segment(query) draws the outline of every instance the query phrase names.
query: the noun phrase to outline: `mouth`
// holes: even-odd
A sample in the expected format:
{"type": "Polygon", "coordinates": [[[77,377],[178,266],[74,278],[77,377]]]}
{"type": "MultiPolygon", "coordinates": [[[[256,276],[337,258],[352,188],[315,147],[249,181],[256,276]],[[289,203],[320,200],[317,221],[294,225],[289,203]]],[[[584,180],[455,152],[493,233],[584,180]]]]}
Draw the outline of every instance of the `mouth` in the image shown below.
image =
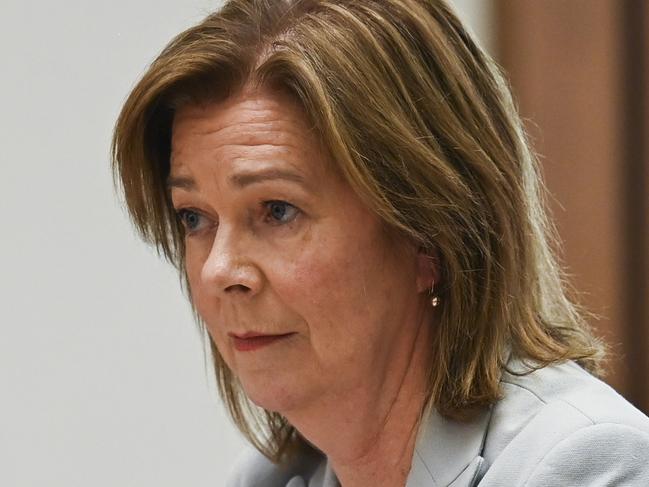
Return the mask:
{"type": "Polygon", "coordinates": [[[285,339],[295,334],[294,332],[283,334],[277,334],[273,335],[267,334],[261,334],[253,332],[248,332],[240,335],[230,333],[229,335],[233,342],[234,348],[238,351],[242,352],[253,351],[285,339]]]}

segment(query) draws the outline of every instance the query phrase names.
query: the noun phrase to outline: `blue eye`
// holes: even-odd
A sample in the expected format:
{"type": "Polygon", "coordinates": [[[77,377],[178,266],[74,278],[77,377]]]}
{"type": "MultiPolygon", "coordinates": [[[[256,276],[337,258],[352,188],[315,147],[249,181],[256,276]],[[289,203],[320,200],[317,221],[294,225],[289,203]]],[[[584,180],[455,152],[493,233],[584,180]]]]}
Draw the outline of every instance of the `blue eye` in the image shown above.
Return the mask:
{"type": "Polygon", "coordinates": [[[201,215],[195,211],[186,209],[182,209],[177,211],[177,215],[185,229],[189,233],[196,231],[199,227],[201,223],[202,215],[201,215]]]}
{"type": "Polygon", "coordinates": [[[268,209],[268,213],[270,217],[277,223],[281,224],[288,223],[294,219],[297,215],[299,210],[294,206],[289,203],[282,201],[268,201],[264,203],[268,209]]]}

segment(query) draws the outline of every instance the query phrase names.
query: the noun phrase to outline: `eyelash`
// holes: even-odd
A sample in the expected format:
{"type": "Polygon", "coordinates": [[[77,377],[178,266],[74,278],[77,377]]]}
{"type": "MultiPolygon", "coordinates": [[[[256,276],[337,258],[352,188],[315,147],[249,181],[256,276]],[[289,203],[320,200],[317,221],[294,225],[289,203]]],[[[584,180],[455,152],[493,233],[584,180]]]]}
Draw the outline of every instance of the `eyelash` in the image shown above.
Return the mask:
{"type": "MultiPolygon", "coordinates": [[[[262,206],[266,207],[270,209],[270,204],[275,204],[286,205],[286,207],[292,208],[295,212],[293,217],[286,221],[275,221],[269,224],[276,225],[285,225],[292,222],[296,218],[300,211],[297,207],[285,201],[279,200],[270,200],[262,202],[262,206]]],[[[267,221],[267,219],[264,220],[267,221]]],[[[268,217],[271,218],[273,217],[268,217]]]]}
{"type": "MultiPolygon", "coordinates": [[[[200,229],[192,229],[187,219],[193,216],[197,217],[199,221],[196,225],[200,225],[200,220],[206,218],[200,211],[193,208],[181,208],[176,211],[177,218],[184,228],[187,235],[191,235],[200,232],[200,229]]],[[[295,219],[299,214],[301,212],[299,208],[285,201],[279,200],[268,200],[261,203],[261,207],[266,207],[270,212],[270,205],[275,204],[285,205],[287,207],[292,209],[296,212],[293,217],[286,221],[282,221],[272,220],[273,217],[266,214],[264,217],[264,222],[274,226],[280,226],[288,224],[295,220],[295,219]]]]}
{"type": "Polygon", "coordinates": [[[194,216],[200,219],[205,217],[201,213],[196,210],[188,208],[183,208],[176,211],[177,218],[184,229],[186,234],[190,235],[196,232],[196,230],[193,230],[188,222],[187,218],[194,216]]]}

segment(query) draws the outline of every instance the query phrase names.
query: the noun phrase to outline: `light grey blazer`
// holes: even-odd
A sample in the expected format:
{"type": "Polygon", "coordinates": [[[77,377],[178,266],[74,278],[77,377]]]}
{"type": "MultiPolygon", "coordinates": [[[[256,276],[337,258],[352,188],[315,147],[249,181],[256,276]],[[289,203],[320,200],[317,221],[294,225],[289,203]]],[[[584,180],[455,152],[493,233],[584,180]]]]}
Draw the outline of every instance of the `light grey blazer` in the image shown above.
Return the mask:
{"type": "MultiPolygon", "coordinates": [[[[649,487],[649,419],[608,386],[586,372],[572,361],[560,365],[550,366],[521,377],[507,373],[501,379],[503,398],[471,423],[460,423],[445,419],[434,412],[421,426],[406,487],[451,487],[576,486],[600,487],[609,486],[628,486],[649,487]]],[[[325,457],[321,455],[299,459],[291,465],[280,468],[252,449],[241,456],[227,487],[340,487],[339,483],[325,457]]],[[[524,371],[520,362],[512,361],[509,369],[524,371]]]]}

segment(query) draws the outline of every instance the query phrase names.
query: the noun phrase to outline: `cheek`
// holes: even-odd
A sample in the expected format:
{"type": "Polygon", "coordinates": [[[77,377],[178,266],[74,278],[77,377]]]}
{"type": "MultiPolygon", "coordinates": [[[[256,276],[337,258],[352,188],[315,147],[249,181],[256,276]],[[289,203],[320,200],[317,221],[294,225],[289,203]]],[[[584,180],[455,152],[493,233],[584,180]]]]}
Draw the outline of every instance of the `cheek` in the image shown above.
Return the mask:
{"type": "Polygon", "coordinates": [[[276,270],[280,278],[274,280],[275,290],[285,304],[291,307],[308,325],[311,344],[321,355],[337,353],[350,354],[365,342],[369,336],[379,333],[381,318],[388,297],[383,279],[380,252],[375,241],[369,238],[363,239],[348,231],[346,239],[319,239],[319,244],[303,251],[288,264],[276,270]]]}
{"type": "Polygon", "coordinates": [[[209,299],[210,294],[203,283],[201,276],[202,270],[207,257],[208,253],[199,246],[188,242],[185,251],[185,269],[193,306],[195,307],[199,314],[205,321],[209,321],[210,312],[210,304],[214,301],[213,297],[209,299]]]}
{"type": "Polygon", "coordinates": [[[344,293],[345,289],[349,292],[349,281],[359,264],[354,257],[358,253],[352,241],[324,237],[310,241],[309,245],[304,245],[300,253],[292,259],[287,268],[285,283],[295,292],[302,295],[315,305],[321,302],[324,306],[330,300],[344,293]]]}
{"type": "MultiPolygon", "coordinates": [[[[201,270],[205,259],[200,258],[200,254],[190,245],[187,245],[185,252],[185,267],[188,283],[194,300],[199,296],[201,289],[200,282],[201,270]]],[[[198,304],[194,302],[195,305],[198,304]]]]}

